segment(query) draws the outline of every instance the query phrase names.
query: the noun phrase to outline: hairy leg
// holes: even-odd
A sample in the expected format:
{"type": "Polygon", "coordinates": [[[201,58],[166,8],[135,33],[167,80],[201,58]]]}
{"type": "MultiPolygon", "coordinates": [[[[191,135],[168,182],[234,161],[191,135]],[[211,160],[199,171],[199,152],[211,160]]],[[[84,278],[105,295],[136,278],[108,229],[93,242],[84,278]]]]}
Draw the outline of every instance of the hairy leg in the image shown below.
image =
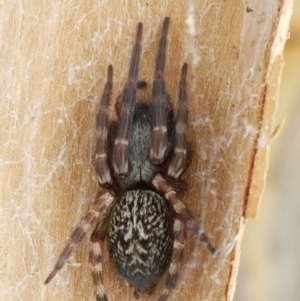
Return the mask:
{"type": "Polygon", "coordinates": [[[167,131],[168,114],[169,104],[168,97],[165,86],[164,74],[166,53],[167,39],[167,35],[169,24],[169,19],[167,16],[164,20],[158,51],[156,59],[156,64],[153,84],[152,99],[151,104],[153,119],[153,125],[151,145],[150,156],[151,161],[155,164],[158,164],[163,162],[165,158],[168,144],[167,140],[168,136],[167,131]]]}
{"type": "Polygon", "coordinates": [[[157,190],[164,194],[165,198],[172,207],[176,215],[176,217],[185,223],[187,230],[190,230],[206,247],[214,256],[217,252],[215,248],[211,243],[205,232],[198,222],[188,211],[185,205],[178,198],[175,191],[171,185],[159,174],[157,174],[152,181],[152,183],[157,190]]]}
{"type": "Polygon", "coordinates": [[[120,111],[120,118],[116,138],[114,143],[113,152],[112,162],[115,174],[118,176],[125,176],[128,171],[128,144],[130,129],[132,122],[136,100],[137,84],[137,80],[139,64],[141,48],[142,29],[142,23],[138,23],[137,33],[136,40],[132,53],[129,72],[128,79],[123,92],[122,99],[122,103],[120,111]]]}
{"type": "Polygon", "coordinates": [[[166,282],[165,283],[165,287],[163,291],[158,299],[158,301],[165,301],[168,297],[170,292],[176,285],[177,280],[181,262],[183,249],[184,249],[186,238],[186,230],[184,222],[179,219],[175,218],[173,226],[174,238],[173,248],[173,252],[171,261],[167,274],[166,282]]]}
{"type": "Polygon", "coordinates": [[[152,181],[152,183],[157,190],[164,194],[165,199],[167,200],[171,207],[175,215],[174,222],[174,238],[173,253],[170,265],[168,272],[164,290],[157,301],[165,301],[168,297],[171,291],[176,285],[177,280],[181,262],[182,254],[185,245],[186,235],[186,230],[191,230],[194,235],[201,241],[212,254],[216,254],[216,250],[210,242],[204,231],[195,218],[191,216],[186,207],[181,201],[177,198],[176,193],[171,185],[159,174],[157,174],[152,181]]]}
{"type": "Polygon", "coordinates": [[[82,219],[77,226],[71,235],[71,236],[65,247],[61,253],[55,266],[53,270],[49,275],[45,281],[45,284],[48,284],[52,279],[68,260],[71,255],[82,240],[86,233],[99,217],[99,223],[105,219],[108,213],[114,205],[115,201],[115,196],[111,192],[107,192],[98,197],[97,197],[95,201],[90,205],[87,213],[82,219]]]}
{"type": "Polygon", "coordinates": [[[187,73],[187,64],[185,63],[182,67],[181,77],[179,87],[179,100],[177,105],[176,114],[176,122],[175,139],[174,152],[172,156],[171,161],[168,168],[167,175],[177,180],[180,177],[186,166],[187,146],[187,126],[188,120],[187,97],[186,79],[187,73]]]}
{"type": "Polygon", "coordinates": [[[95,288],[95,295],[97,301],[108,301],[106,294],[105,289],[103,282],[102,263],[102,252],[101,245],[105,237],[107,229],[108,221],[109,215],[110,217],[110,212],[109,212],[103,222],[98,224],[96,228],[93,232],[90,239],[90,246],[89,259],[92,271],[93,280],[95,288]]]}
{"type": "Polygon", "coordinates": [[[95,167],[98,178],[99,183],[104,186],[111,185],[113,181],[111,175],[107,159],[107,146],[108,124],[108,106],[110,99],[112,91],[112,85],[113,69],[112,65],[109,65],[107,73],[107,79],[101,99],[98,111],[96,118],[97,138],[96,154],[95,159],[95,167]]]}

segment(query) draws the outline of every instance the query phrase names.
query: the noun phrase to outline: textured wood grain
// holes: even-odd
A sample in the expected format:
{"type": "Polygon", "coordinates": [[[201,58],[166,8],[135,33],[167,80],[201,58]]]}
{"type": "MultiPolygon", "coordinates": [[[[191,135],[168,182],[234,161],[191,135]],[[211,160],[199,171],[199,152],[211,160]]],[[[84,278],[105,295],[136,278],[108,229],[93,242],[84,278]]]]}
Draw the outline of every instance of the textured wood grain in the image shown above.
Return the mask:
{"type": "MultiPolygon", "coordinates": [[[[143,22],[144,28],[140,78],[152,83],[155,52],[163,18],[167,15],[171,18],[166,75],[170,97],[175,104],[181,65],[185,62],[189,63],[188,81],[190,125],[190,137],[193,153],[190,167],[185,176],[189,189],[181,198],[197,218],[220,251],[218,258],[212,258],[204,247],[189,237],[179,285],[169,300],[232,300],[239,258],[239,246],[246,218],[255,216],[266,177],[269,145],[273,130],[272,118],[276,104],[282,64],[282,52],[288,30],[291,4],[290,0],[233,2],[189,1],[128,1],[123,5],[120,1],[68,2],[59,3],[30,0],[26,2],[8,2],[2,7],[1,104],[1,187],[0,237],[1,241],[0,296],[6,300],[93,300],[92,280],[87,260],[87,239],[74,255],[72,262],[47,287],[42,284],[54,264],[70,233],[97,193],[97,183],[91,160],[95,145],[95,121],[96,107],[105,79],[107,66],[112,63],[114,67],[113,100],[121,93],[128,71],[128,65],[137,22],[143,22]]],[[[133,291],[115,274],[104,247],[104,280],[109,300],[133,300],[133,291]]],[[[163,286],[163,279],[151,297],[143,297],[139,300],[155,300],[163,286]]],[[[152,91],[150,87],[143,97],[147,99],[152,91]]]]}

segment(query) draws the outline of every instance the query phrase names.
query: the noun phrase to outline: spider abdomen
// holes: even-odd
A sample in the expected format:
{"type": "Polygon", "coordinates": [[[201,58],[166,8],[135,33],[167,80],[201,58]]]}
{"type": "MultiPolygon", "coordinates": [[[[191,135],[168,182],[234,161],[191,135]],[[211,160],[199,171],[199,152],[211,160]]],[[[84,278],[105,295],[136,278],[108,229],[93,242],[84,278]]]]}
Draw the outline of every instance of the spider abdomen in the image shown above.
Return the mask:
{"type": "Polygon", "coordinates": [[[108,247],[110,256],[119,274],[125,278],[127,282],[132,285],[141,292],[149,292],[151,288],[155,285],[161,275],[167,268],[171,258],[172,254],[173,241],[172,228],[168,209],[163,198],[155,192],[148,190],[131,190],[124,193],[115,207],[112,213],[108,230],[108,247]]]}

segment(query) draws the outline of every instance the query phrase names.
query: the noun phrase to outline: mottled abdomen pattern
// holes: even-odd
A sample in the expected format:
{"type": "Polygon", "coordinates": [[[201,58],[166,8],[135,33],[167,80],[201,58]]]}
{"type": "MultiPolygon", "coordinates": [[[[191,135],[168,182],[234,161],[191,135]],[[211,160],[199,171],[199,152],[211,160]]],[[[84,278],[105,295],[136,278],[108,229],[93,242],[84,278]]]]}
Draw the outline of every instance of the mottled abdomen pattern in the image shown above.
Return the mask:
{"type": "Polygon", "coordinates": [[[112,213],[107,237],[110,256],[117,270],[126,280],[140,291],[145,293],[149,292],[159,279],[168,266],[172,255],[173,240],[172,227],[171,221],[166,203],[162,197],[154,191],[137,189],[125,192],[120,198],[112,213]]]}

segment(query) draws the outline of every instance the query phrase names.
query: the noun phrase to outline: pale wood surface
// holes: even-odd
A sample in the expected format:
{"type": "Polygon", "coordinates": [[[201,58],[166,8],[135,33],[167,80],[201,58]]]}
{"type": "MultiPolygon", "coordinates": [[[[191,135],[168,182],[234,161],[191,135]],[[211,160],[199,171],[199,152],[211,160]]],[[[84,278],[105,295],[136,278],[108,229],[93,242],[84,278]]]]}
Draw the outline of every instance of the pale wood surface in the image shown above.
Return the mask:
{"type": "MultiPolygon", "coordinates": [[[[129,1],[122,5],[120,1],[77,2],[67,0],[62,3],[31,1],[25,2],[8,2],[1,8],[1,72],[1,185],[0,248],[1,252],[0,281],[0,298],[4,300],[93,300],[93,290],[87,258],[87,239],[75,254],[69,267],[65,268],[46,288],[43,281],[53,266],[59,253],[75,224],[80,218],[97,191],[97,185],[91,161],[95,143],[94,119],[96,106],[105,78],[107,64],[114,63],[114,100],[120,94],[127,72],[128,62],[137,22],[144,22],[143,51],[139,77],[151,82],[156,44],[162,20],[167,14],[171,19],[167,72],[168,89],[173,103],[176,98],[180,66],[186,61],[189,65],[190,137],[194,152],[191,165],[185,177],[190,189],[182,199],[199,219],[214,243],[220,250],[220,255],[215,259],[200,245],[189,239],[185,253],[183,269],[178,287],[169,300],[231,300],[234,291],[239,255],[239,243],[243,232],[245,218],[255,216],[264,186],[268,160],[267,153],[273,130],[272,118],[275,108],[282,65],[282,52],[288,30],[291,1],[248,1],[247,5],[241,2],[180,1],[160,2],[129,1]]],[[[109,300],[133,300],[133,292],[114,272],[104,250],[104,280],[108,290],[109,300]]],[[[155,300],[164,284],[162,280],[152,296],[140,300],[155,300]]]]}
{"type": "Polygon", "coordinates": [[[263,195],[258,218],[247,223],[241,247],[242,253],[235,296],[233,301],[279,301],[283,300],[298,301],[300,294],[300,256],[300,237],[298,233],[300,226],[300,221],[299,217],[300,207],[299,197],[300,193],[300,155],[300,96],[299,76],[300,72],[300,2],[295,0],[290,26],[289,35],[284,52],[284,65],[280,87],[279,101],[274,120],[275,124],[281,125],[281,129],[271,143],[270,164],[265,191],[263,195]]]}

